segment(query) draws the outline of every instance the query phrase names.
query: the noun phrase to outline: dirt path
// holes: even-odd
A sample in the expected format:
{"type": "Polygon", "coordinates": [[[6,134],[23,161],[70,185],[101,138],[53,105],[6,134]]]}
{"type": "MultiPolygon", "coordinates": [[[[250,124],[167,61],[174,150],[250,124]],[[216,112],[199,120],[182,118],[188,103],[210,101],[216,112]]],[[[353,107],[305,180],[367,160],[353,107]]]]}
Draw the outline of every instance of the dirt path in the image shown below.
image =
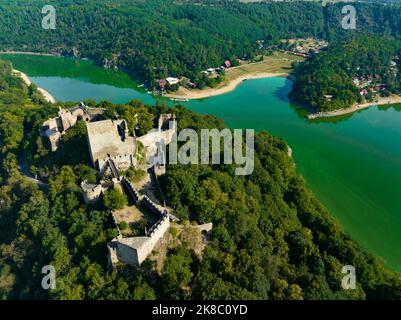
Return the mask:
{"type": "Polygon", "coordinates": [[[32,176],[32,175],[29,170],[29,165],[26,153],[22,151],[18,159],[18,168],[20,172],[20,174],[27,178],[30,182],[32,182],[36,184],[43,189],[47,191],[48,189],[48,185],[32,176]]]}

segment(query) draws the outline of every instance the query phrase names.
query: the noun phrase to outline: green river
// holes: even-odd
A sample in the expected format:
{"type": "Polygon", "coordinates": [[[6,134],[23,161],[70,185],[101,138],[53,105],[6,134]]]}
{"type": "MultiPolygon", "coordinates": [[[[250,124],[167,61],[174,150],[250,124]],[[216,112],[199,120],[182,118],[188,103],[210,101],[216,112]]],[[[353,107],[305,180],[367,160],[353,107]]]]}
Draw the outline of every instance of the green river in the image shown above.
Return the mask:
{"type": "MultiPolygon", "coordinates": [[[[301,111],[289,103],[287,95],[291,88],[291,82],[285,78],[270,78],[268,79],[248,80],[231,93],[202,100],[183,103],[186,107],[201,113],[213,114],[224,119],[227,125],[233,128],[253,128],[257,130],[265,130],[286,140],[293,150],[293,154],[299,173],[303,175],[308,185],[341,224],[345,230],[366,249],[382,259],[386,265],[395,270],[401,271],[401,107],[372,107],[354,114],[335,119],[310,122],[303,117],[301,111]]],[[[58,57],[22,55],[1,55],[13,62],[15,68],[27,74],[35,84],[49,91],[58,101],[79,101],[89,98],[99,101],[104,99],[119,103],[123,103],[133,99],[140,99],[147,103],[154,103],[155,99],[123,72],[101,68],[86,60],[75,60],[58,57]]]]}

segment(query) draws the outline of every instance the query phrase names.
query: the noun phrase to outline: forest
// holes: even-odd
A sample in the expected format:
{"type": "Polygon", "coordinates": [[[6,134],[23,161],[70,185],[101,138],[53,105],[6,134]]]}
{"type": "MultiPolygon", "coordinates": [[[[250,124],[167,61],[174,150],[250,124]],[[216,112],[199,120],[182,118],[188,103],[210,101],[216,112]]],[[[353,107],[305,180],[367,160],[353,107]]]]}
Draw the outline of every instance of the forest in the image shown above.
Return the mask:
{"type": "Polygon", "coordinates": [[[93,59],[100,65],[111,67],[116,66],[127,71],[150,88],[156,87],[156,79],[186,76],[201,87],[206,83],[200,72],[211,67],[218,67],[227,59],[234,62],[239,58],[250,60],[270,46],[278,44],[280,39],[303,38],[311,37],[327,40],[334,43],[349,34],[366,33],[399,37],[401,30],[401,6],[363,3],[354,3],[358,14],[358,26],[356,30],[345,30],[341,28],[341,12],[342,4],[328,4],[323,6],[318,2],[299,1],[278,3],[274,2],[245,4],[237,1],[212,0],[206,1],[142,0],[107,0],[95,1],[73,0],[60,0],[52,1],[52,5],[56,8],[57,17],[56,30],[46,30],[41,27],[41,21],[44,16],[41,12],[42,7],[48,3],[42,0],[5,0],[0,3],[0,50],[30,51],[68,55],[93,59]],[[259,39],[264,41],[264,49],[258,45],[259,39]]]}
{"type": "Polygon", "coordinates": [[[373,100],[376,95],[387,96],[394,94],[401,93],[401,60],[401,43],[399,39],[375,36],[358,36],[348,38],[330,47],[325,51],[308,59],[305,63],[299,65],[294,72],[295,80],[290,97],[294,100],[311,107],[316,111],[330,111],[350,107],[355,103],[361,103],[373,100]],[[361,93],[362,89],[366,90],[365,94],[361,93]]]}
{"type": "MultiPolygon", "coordinates": [[[[200,260],[183,238],[181,246],[169,251],[161,270],[157,271],[151,261],[146,261],[138,268],[129,265],[114,272],[107,271],[107,255],[106,244],[117,235],[108,208],[108,203],[116,195],[108,195],[96,205],[85,205],[79,187],[80,181],[85,178],[90,180],[94,173],[85,150],[87,146],[84,124],[79,124],[63,136],[62,145],[52,156],[39,136],[38,125],[50,116],[56,115],[57,108],[44,102],[34,86],[28,87],[12,74],[12,66],[7,62],[0,63],[0,298],[8,299],[210,299],[401,299],[401,275],[389,270],[377,259],[362,249],[350,236],[346,235],[314,195],[306,188],[305,181],[297,174],[294,162],[288,155],[286,142],[265,132],[257,133],[255,144],[255,170],[251,176],[235,176],[233,165],[168,165],[166,174],[161,181],[169,206],[173,207],[182,222],[213,222],[214,226],[209,243],[200,260]],[[57,274],[57,289],[46,291],[41,288],[41,267],[50,264],[55,267],[57,274]],[[343,265],[354,265],[357,273],[357,290],[343,290],[341,286],[343,265]],[[46,186],[26,177],[21,164],[25,157],[31,164],[46,186]]],[[[134,101],[126,105],[117,105],[104,101],[98,104],[107,109],[106,116],[115,112],[123,114],[137,109],[142,116],[138,130],[144,130],[149,124],[149,114],[156,116],[167,111],[166,106],[160,103],[150,106],[134,101]]],[[[200,115],[179,106],[168,110],[177,115],[179,128],[224,128],[224,123],[214,116],[200,115]]]]}

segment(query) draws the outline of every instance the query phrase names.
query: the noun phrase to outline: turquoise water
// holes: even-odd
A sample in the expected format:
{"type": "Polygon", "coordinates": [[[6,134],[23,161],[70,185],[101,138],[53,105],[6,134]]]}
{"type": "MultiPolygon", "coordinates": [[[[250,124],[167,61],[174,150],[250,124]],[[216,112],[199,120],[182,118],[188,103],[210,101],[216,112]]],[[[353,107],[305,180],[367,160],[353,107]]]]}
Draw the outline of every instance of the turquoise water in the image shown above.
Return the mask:
{"type": "MultiPolygon", "coordinates": [[[[390,268],[401,271],[401,199],[400,191],[401,181],[401,108],[386,108],[372,107],[353,114],[332,120],[310,122],[300,115],[300,111],[288,102],[287,95],[291,88],[291,82],[284,78],[247,80],[234,91],[227,94],[183,104],[187,107],[201,113],[213,114],[224,119],[227,125],[233,128],[252,128],[256,130],[265,130],[286,140],[293,150],[293,156],[300,174],[304,176],[308,185],[341,224],[345,230],[366,249],[382,259],[390,268]]],[[[13,61],[14,67],[28,74],[37,85],[46,89],[58,100],[78,101],[90,98],[100,101],[104,99],[119,103],[123,103],[133,99],[140,99],[147,103],[154,103],[155,99],[121,72],[103,69],[95,66],[89,61],[77,61],[63,58],[22,56],[6,56],[13,61]]]]}

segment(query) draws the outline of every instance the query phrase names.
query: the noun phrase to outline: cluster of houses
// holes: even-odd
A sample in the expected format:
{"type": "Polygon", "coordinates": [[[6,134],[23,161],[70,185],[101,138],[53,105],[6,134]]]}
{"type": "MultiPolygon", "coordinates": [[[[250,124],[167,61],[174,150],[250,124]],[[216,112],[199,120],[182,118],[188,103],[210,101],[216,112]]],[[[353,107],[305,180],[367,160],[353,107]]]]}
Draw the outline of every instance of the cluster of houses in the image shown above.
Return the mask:
{"type": "Polygon", "coordinates": [[[304,57],[308,57],[315,54],[319,53],[322,49],[327,47],[329,43],[323,40],[315,39],[294,39],[288,43],[287,52],[294,55],[304,57]]]}
{"type": "Polygon", "coordinates": [[[359,92],[361,96],[365,96],[371,92],[377,92],[382,91],[386,89],[386,87],[384,84],[380,83],[381,79],[382,78],[378,75],[374,75],[374,76],[369,75],[367,76],[362,76],[360,77],[356,76],[353,78],[353,82],[355,86],[357,86],[360,90],[360,92],[359,92]]]}
{"type": "MultiPolygon", "coordinates": [[[[360,77],[356,76],[353,78],[353,82],[360,90],[360,94],[361,96],[365,96],[371,92],[371,93],[375,93],[383,91],[387,89],[386,85],[382,83],[383,80],[381,76],[376,74],[377,75],[372,75],[362,76],[360,77]]],[[[398,72],[398,68],[397,63],[396,61],[391,61],[390,64],[390,72],[391,72],[396,76],[398,72]]],[[[357,70],[360,70],[360,67],[358,67],[357,70]]]]}
{"type": "MultiPolygon", "coordinates": [[[[354,85],[358,87],[361,91],[359,92],[361,96],[365,96],[369,94],[370,93],[375,93],[387,90],[386,86],[383,82],[383,80],[381,76],[376,74],[376,75],[359,76],[355,76],[353,77],[353,81],[354,85]]],[[[398,71],[397,64],[395,61],[391,61],[391,71],[396,75],[398,71]]]]}
{"type": "MultiPolygon", "coordinates": [[[[360,96],[365,97],[371,94],[374,94],[382,92],[388,89],[386,85],[383,82],[382,76],[377,74],[372,75],[363,75],[361,76],[355,75],[352,80],[354,85],[358,87],[360,96]]],[[[394,61],[390,61],[390,72],[393,72],[395,77],[397,75],[398,71],[397,63],[394,61]]],[[[328,94],[324,95],[326,100],[332,101],[333,95],[328,94]]],[[[361,71],[359,66],[355,69],[358,71],[361,71]]],[[[350,71],[350,68],[347,70],[350,71]]]]}
{"type": "MultiPolygon", "coordinates": [[[[160,94],[163,95],[166,89],[169,87],[176,85],[181,85],[190,89],[193,89],[197,87],[196,82],[195,84],[192,80],[185,77],[179,77],[181,78],[173,77],[168,77],[164,79],[158,79],[157,82],[159,91],[160,89],[160,94]]],[[[215,76],[219,70],[224,70],[229,68],[233,66],[230,60],[225,60],[223,64],[220,66],[216,68],[211,67],[206,69],[206,70],[201,71],[201,74],[203,74],[211,76],[215,76]]]]}
{"type": "Polygon", "coordinates": [[[194,83],[189,79],[185,77],[178,78],[174,77],[168,77],[165,79],[158,79],[157,82],[161,95],[163,95],[163,94],[167,88],[175,85],[183,85],[187,87],[194,88],[196,88],[196,84],[194,83]]]}
{"type": "Polygon", "coordinates": [[[205,70],[201,71],[202,74],[213,75],[214,75],[220,70],[224,70],[229,68],[233,66],[232,65],[231,61],[227,60],[225,60],[223,64],[220,66],[216,68],[212,68],[212,67],[205,70]]]}
{"type": "MultiPolygon", "coordinates": [[[[358,87],[360,96],[365,97],[369,94],[372,93],[377,93],[386,90],[387,88],[385,84],[381,83],[382,79],[380,75],[370,75],[366,76],[360,76],[362,77],[354,76],[353,81],[354,85],[358,87]]],[[[333,95],[329,94],[323,95],[326,100],[330,101],[333,99],[333,95]]]]}

